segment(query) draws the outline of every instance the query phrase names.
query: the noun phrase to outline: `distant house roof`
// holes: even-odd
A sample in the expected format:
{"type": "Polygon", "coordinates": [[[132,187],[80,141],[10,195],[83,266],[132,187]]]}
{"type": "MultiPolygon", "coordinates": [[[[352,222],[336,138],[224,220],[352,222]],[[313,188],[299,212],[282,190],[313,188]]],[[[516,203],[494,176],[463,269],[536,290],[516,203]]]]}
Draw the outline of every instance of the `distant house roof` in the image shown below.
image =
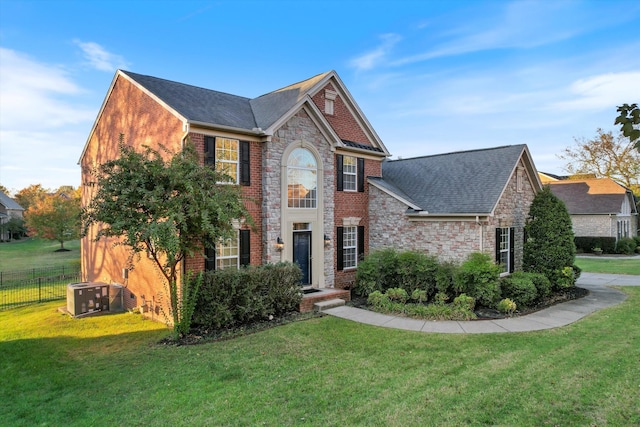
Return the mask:
{"type": "MultiPolygon", "coordinates": [[[[631,193],[628,189],[609,178],[591,178],[593,179],[575,180],[571,179],[548,183],[552,192],[559,198],[563,200],[570,214],[615,214],[619,213],[626,197],[627,199],[631,193]]],[[[634,204],[630,203],[632,211],[634,209],[634,204]]]]}
{"type": "MultiPolygon", "coordinates": [[[[369,182],[405,201],[411,210],[426,212],[431,215],[450,215],[454,214],[467,215],[492,213],[500,198],[521,157],[525,152],[531,166],[530,157],[525,144],[508,146],[397,160],[388,160],[382,163],[382,178],[369,178],[369,182]]],[[[528,172],[534,181],[538,183],[535,168],[528,172]]]]}
{"type": "Polygon", "coordinates": [[[4,206],[7,210],[15,210],[24,211],[24,208],[23,208],[14,200],[5,194],[4,192],[0,191],[0,204],[4,206]]]}

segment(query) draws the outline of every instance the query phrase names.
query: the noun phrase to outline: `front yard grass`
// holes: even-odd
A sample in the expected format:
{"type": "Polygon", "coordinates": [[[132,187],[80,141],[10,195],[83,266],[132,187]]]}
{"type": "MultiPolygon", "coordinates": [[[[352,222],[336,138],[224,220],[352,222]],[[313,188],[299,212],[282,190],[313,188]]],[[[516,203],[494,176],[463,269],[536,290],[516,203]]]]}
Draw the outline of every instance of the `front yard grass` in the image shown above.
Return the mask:
{"type": "Polygon", "coordinates": [[[640,259],[635,258],[611,257],[604,256],[600,257],[576,257],[575,262],[576,265],[586,272],[619,274],[640,275],[640,259]]]}
{"type": "Polygon", "coordinates": [[[622,288],[630,297],[622,304],[597,312],[567,327],[535,332],[475,335],[428,334],[369,326],[331,317],[314,318],[225,341],[192,346],[164,346],[157,343],[169,334],[166,327],[130,313],[74,319],[56,312],[60,301],[0,312],[0,425],[24,426],[39,425],[91,426],[132,425],[208,425],[409,426],[512,425],[525,426],[640,425],[640,288],[622,288]]]}

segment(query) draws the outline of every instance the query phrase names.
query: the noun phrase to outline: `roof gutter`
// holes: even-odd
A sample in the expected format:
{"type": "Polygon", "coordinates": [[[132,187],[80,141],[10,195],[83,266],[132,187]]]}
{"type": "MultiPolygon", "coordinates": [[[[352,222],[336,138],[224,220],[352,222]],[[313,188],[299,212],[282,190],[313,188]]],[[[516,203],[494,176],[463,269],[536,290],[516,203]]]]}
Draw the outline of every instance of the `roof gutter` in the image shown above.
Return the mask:
{"type": "Polygon", "coordinates": [[[186,126],[189,127],[189,125],[209,129],[226,131],[231,133],[235,133],[254,136],[267,137],[271,137],[272,134],[266,132],[260,128],[254,128],[251,130],[229,126],[221,125],[213,125],[209,123],[198,121],[188,120],[184,122],[186,126]]]}

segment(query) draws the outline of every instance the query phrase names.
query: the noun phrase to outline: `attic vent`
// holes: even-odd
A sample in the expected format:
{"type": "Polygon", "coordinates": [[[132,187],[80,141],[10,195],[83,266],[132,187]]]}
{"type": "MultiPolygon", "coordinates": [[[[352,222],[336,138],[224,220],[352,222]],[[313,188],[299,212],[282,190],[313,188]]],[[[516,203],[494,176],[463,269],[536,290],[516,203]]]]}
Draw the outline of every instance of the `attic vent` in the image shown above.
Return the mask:
{"type": "Polygon", "coordinates": [[[325,90],[325,113],[329,115],[333,115],[334,113],[334,102],[336,98],[337,94],[337,92],[330,90],[325,90]]]}

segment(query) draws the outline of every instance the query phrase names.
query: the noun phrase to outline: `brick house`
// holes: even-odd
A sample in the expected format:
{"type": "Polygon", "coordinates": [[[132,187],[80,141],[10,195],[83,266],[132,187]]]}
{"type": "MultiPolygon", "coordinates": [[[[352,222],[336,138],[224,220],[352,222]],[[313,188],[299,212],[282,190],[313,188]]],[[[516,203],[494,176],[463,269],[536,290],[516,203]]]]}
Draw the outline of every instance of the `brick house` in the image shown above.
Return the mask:
{"type": "MultiPolygon", "coordinates": [[[[366,176],[380,176],[381,162],[390,154],[336,73],[331,71],[252,99],[118,70],[113,80],[80,158],[83,174],[83,202],[89,201],[95,188],[90,185],[90,168],[118,155],[118,139],[137,146],[145,144],[155,148],[162,144],[175,153],[189,138],[201,152],[205,163],[223,164],[229,174],[236,176],[255,224],[253,231],[238,223],[238,240],[218,246],[217,250],[189,260],[187,268],[200,270],[289,261],[300,263],[303,271],[303,285],[316,288],[346,288],[354,281],[357,258],[368,252],[368,186],[364,184],[366,176]]],[[[126,307],[158,306],[163,304],[163,290],[158,288],[158,274],[148,259],[135,260],[135,268],[127,273],[129,252],[125,248],[108,241],[93,242],[94,229],[81,241],[83,280],[125,284],[126,307]]]]}
{"type": "Polygon", "coordinates": [[[382,166],[382,177],[368,178],[371,185],[369,204],[370,228],[370,246],[371,250],[389,247],[419,250],[438,257],[442,261],[460,261],[473,252],[489,252],[495,255],[495,260],[503,265],[506,272],[512,272],[521,268],[524,238],[524,226],[532,200],[541,187],[536,170],[526,145],[509,146],[390,161],[385,161],[382,166]]]}
{"type": "Polygon", "coordinates": [[[634,237],[638,235],[638,213],[632,191],[609,178],[563,179],[559,177],[550,178],[548,173],[545,177],[545,184],[550,186],[551,191],[564,202],[571,217],[574,234],[578,237],[613,237],[617,240],[626,237],[634,237]]]}
{"type": "MultiPolygon", "coordinates": [[[[496,234],[489,231],[490,226],[521,231],[533,193],[541,187],[527,149],[523,146],[485,151],[504,157],[484,174],[483,182],[498,193],[491,209],[472,209],[463,213],[448,212],[436,217],[418,213],[420,208],[411,197],[403,198],[404,193],[389,190],[396,180],[383,178],[387,165],[400,165],[407,161],[385,161],[390,154],[336,73],[330,71],[255,98],[247,98],[120,70],[114,77],[81,156],[83,203],[88,203],[96,188],[91,183],[90,169],[118,155],[118,141],[157,148],[161,144],[176,153],[188,139],[202,152],[203,163],[225,168],[241,187],[255,224],[251,230],[238,221],[238,239],[218,245],[217,249],[187,260],[184,268],[203,270],[289,261],[299,263],[303,272],[302,287],[323,289],[345,299],[349,298],[348,288],[353,284],[358,261],[371,250],[390,244],[400,247],[411,247],[410,243],[398,237],[411,235],[408,229],[435,227],[440,245],[413,245],[431,251],[446,250],[445,258],[459,258],[471,250],[484,250],[493,246],[496,234]],[[404,230],[388,218],[396,218],[409,228],[404,230]],[[476,238],[479,230],[484,230],[482,238],[476,238]],[[407,208],[417,214],[407,214],[407,208]]],[[[135,268],[129,271],[129,251],[109,240],[93,241],[95,228],[81,242],[83,280],[122,284],[125,288],[125,307],[160,307],[167,303],[155,266],[143,257],[134,260],[135,268]]],[[[454,192],[469,187],[457,178],[445,189],[454,192]]],[[[522,243],[507,232],[511,249],[522,243]]],[[[477,200],[485,201],[486,189],[478,187],[477,200]]],[[[478,174],[463,174],[473,182],[478,174]]],[[[481,170],[484,161],[482,157],[477,165],[481,170]]]]}

